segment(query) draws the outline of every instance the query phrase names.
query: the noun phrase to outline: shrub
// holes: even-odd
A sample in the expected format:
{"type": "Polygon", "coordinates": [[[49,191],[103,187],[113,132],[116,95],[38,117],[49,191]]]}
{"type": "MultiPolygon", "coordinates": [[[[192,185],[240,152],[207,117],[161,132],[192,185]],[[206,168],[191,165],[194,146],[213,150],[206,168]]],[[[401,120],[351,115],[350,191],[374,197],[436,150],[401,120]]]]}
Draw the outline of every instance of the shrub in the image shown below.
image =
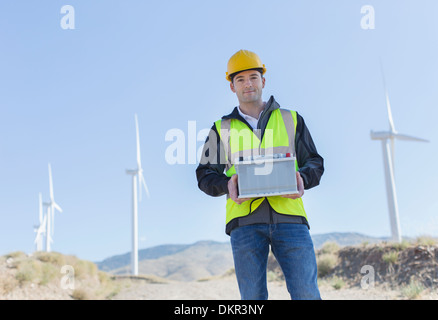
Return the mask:
{"type": "Polygon", "coordinates": [[[72,263],[72,267],[74,268],[74,272],[75,276],[79,278],[83,278],[87,276],[91,276],[92,277],[97,275],[97,266],[93,263],[89,261],[83,260],[79,260],[79,258],[76,262],[72,263]]]}
{"type": "Polygon", "coordinates": [[[429,246],[433,246],[437,244],[437,240],[434,238],[433,237],[424,235],[425,236],[421,236],[417,237],[416,242],[418,245],[429,246]]]}
{"type": "Polygon", "coordinates": [[[65,265],[65,256],[57,252],[38,252],[35,254],[35,258],[42,262],[46,262],[59,266],[65,265]]]}
{"type": "Polygon", "coordinates": [[[335,290],[339,290],[343,288],[345,285],[345,281],[343,279],[336,276],[334,276],[330,281],[332,286],[335,290]]]}
{"type": "Polygon", "coordinates": [[[0,296],[3,295],[7,294],[12,291],[13,291],[16,286],[18,285],[19,281],[14,277],[4,276],[6,277],[0,277],[0,296]]]}
{"type": "Polygon", "coordinates": [[[278,275],[274,272],[270,270],[268,271],[267,272],[267,281],[270,282],[276,281],[280,279],[279,278],[278,275]]]}
{"type": "Polygon", "coordinates": [[[419,282],[411,279],[410,283],[402,288],[402,294],[409,299],[414,299],[420,296],[423,291],[424,291],[425,287],[419,282]]]}
{"type": "Polygon", "coordinates": [[[43,264],[41,268],[41,273],[39,281],[40,286],[41,285],[46,285],[58,277],[59,277],[59,269],[55,266],[51,264],[43,264]]]}
{"type": "Polygon", "coordinates": [[[363,241],[361,244],[362,247],[364,248],[368,246],[369,245],[369,241],[363,241]]]}
{"type": "Polygon", "coordinates": [[[336,265],[337,261],[337,256],[333,254],[321,254],[317,259],[318,277],[323,277],[329,274],[333,269],[336,265]]]}
{"type": "Polygon", "coordinates": [[[408,241],[404,240],[400,243],[393,243],[392,246],[395,250],[400,251],[404,250],[408,248],[410,244],[408,241]]]}
{"type": "Polygon", "coordinates": [[[89,300],[90,298],[89,294],[86,290],[82,289],[76,289],[72,292],[71,297],[75,300],[89,300]]]}
{"type": "Polygon", "coordinates": [[[40,272],[40,265],[33,260],[24,260],[19,263],[17,267],[18,267],[18,269],[15,275],[16,280],[18,280],[20,284],[22,284],[26,282],[31,282],[38,278],[39,278],[40,272]]]}
{"type": "Polygon", "coordinates": [[[321,253],[324,254],[332,254],[338,252],[340,248],[338,244],[336,242],[332,242],[328,241],[330,242],[325,242],[320,250],[321,253]]]}
{"type": "Polygon", "coordinates": [[[399,253],[396,251],[391,251],[382,255],[382,260],[387,263],[391,265],[396,263],[397,262],[399,253]]]}
{"type": "Polygon", "coordinates": [[[6,258],[8,258],[19,259],[27,257],[25,256],[27,255],[23,252],[21,251],[14,251],[16,252],[12,252],[6,255],[5,254],[6,258]]]}

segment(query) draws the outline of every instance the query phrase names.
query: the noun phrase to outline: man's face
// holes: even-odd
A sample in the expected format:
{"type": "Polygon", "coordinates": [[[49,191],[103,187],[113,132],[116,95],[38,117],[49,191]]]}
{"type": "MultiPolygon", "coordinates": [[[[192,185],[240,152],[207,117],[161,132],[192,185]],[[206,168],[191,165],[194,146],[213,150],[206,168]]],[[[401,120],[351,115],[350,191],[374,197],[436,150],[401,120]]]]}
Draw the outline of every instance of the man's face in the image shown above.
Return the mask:
{"type": "Polygon", "coordinates": [[[263,78],[260,72],[256,70],[249,70],[238,73],[230,84],[231,90],[237,95],[239,102],[249,103],[254,102],[261,100],[262,94],[262,90],[265,84],[265,78],[263,78]]]}

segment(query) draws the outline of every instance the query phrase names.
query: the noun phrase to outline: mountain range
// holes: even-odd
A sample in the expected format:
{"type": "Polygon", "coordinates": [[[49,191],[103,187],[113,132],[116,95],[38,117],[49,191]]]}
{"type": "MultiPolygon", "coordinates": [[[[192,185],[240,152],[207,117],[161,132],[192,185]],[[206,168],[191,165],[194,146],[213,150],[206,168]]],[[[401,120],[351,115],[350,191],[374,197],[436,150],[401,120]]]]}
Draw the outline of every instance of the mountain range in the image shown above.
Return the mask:
{"type": "MultiPolygon", "coordinates": [[[[203,241],[199,241],[192,244],[173,244],[161,245],[139,250],[138,254],[139,264],[139,274],[146,274],[153,275],[171,280],[186,281],[193,281],[214,276],[223,274],[234,267],[230,242],[203,241]]],[[[358,244],[365,242],[373,243],[388,240],[387,238],[380,238],[368,236],[363,234],[362,233],[329,233],[312,235],[312,239],[314,244],[315,249],[319,249],[326,242],[336,242],[340,247],[358,244]]],[[[96,263],[99,269],[117,275],[126,275],[130,273],[130,252],[113,256],[96,263]]]]}

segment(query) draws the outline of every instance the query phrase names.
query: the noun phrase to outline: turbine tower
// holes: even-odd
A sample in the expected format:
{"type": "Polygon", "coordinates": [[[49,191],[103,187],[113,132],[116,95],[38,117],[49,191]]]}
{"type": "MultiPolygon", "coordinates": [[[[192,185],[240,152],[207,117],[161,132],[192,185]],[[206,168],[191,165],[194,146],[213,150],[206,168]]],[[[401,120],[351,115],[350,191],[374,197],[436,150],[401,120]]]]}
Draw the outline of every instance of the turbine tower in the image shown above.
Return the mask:
{"type": "Polygon", "coordinates": [[[43,249],[43,241],[44,241],[43,237],[45,236],[46,232],[46,225],[47,215],[43,215],[43,209],[42,196],[40,192],[39,195],[39,224],[38,226],[34,226],[34,231],[37,233],[35,238],[34,243],[36,246],[36,251],[42,251],[43,249]]]}
{"type": "Polygon", "coordinates": [[[131,264],[131,271],[132,275],[138,275],[138,211],[137,188],[137,183],[139,184],[140,190],[140,202],[142,198],[142,186],[144,186],[146,194],[149,198],[149,191],[146,184],[143,174],[143,170],[141,166],[139,132],[137,115],[135,113],[136,137],[137,169],[130,169],[126,170],[126,174],[132,175],[132,241],[131,264]]]}
{"type": "Polygon", "coordinates": [[[54,198],[53,187],[51,167],[50,163],[48,164],[49,174],[49,181],[50,197],[50,201],[47,203],[43,203],[47,206],[46,221],[46,251],[49,252],[51,251],[51,243],[53,243],[53,239],[52,237],[54,233],[54,218],[55,210],[60,211],[58,212],[62,213],[62,210],[60,206],[55,202],[54,198]]]}
{"type": "Polygon", "coordinates": [[[371,140],[381,140],[382,144],[385,178],[390,221],[392,241],[400,243],[402,240],[399,219],[398,208],[394,175],[394,164],[395,160],[394,153],[394,145],[395,139],[410,141],[428,142],[428,140],[423,139],[398,133],[395,128],[392,115],[388,93],[386,87],[382,64],[380,64],[381,68],[387,108],[389,124],[389,131],[379,131],[377,132],[371,131],[371,140]]]}

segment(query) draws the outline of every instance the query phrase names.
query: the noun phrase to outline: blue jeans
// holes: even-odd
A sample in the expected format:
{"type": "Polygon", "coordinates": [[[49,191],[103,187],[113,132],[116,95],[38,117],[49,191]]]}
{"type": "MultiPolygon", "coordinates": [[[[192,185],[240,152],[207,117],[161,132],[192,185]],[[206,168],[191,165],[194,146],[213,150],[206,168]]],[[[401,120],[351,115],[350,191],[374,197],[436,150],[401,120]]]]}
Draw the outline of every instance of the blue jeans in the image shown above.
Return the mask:
{"type": "Polygon", "coordinates": [[[242,300],[266,300],[268,296],[266,275],[269,250],[269,244],[284,274],[287,288],[292,300],[300,300],[321,299],[317,283],[317,267],[313,243],[306,225],[302,224],[293,224],[282,223],[278,224],[256,224],[239,227],[233,230],[230,235],[236,275],[242,300]]]}

